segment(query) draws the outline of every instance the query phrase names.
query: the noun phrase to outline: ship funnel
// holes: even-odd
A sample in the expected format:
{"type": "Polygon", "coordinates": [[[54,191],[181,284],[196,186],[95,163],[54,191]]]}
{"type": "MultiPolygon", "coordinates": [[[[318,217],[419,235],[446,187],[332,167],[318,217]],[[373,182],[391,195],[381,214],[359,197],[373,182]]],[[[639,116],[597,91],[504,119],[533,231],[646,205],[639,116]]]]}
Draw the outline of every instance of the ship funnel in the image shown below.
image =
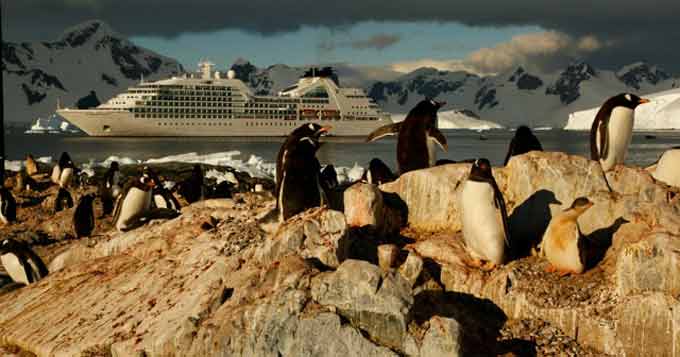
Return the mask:
{"type": "Polygon", "coordinates": [[[208,61],[202,61],[198,63],[199,69],[199,70],[202,74],[202,79],[211,79],[212,75],[211,77],[212,68],[214,64],[208,61]]]}

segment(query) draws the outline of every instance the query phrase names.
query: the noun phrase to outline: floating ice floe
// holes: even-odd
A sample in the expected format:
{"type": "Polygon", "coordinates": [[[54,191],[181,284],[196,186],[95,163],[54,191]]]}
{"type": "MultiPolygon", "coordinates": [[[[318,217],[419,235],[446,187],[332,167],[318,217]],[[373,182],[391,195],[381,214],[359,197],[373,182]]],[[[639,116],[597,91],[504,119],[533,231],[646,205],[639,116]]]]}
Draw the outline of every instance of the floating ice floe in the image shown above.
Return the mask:
{"type": "MultiPolygon", "coordinates": [[[[470,116],[461,111],[453,110],[448,111],[440,111],[437,116],[438,118],[438,127],[441,129],[455,129],[478,130],[500,129],[504,127],[494,122],[479,119],[470,116]]],[[[407,114],[392,114],[391,117],[394,122],[399,122],[404,120],[407,114]]]]}

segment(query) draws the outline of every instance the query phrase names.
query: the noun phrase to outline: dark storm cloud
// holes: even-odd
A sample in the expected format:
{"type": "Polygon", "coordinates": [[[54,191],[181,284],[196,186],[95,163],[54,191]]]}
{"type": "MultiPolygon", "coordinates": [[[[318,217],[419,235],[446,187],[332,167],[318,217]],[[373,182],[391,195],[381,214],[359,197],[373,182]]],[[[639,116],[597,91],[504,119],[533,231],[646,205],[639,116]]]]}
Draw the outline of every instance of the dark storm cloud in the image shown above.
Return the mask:
{"type": "Polygon", "coordinates": [[[358,1],[278,0],[223,1],[211,0],[5,0],[7,36],[13,40],[52,39],[65,28],[79,22],[95,18],[104,20],[117,30],[127,35],[172,37],[185,32],[208,32],[224,29],[239,29],[264,34],[293,31],[305,25],[335,27],[349,25],[364,21],[417,21],[458,22],[473,26],[537,25],[549,30],[560,31],[576,38],[589,34],[605,42],[616,44],[604,52],[592,55],[595,60],[614,64],[642,58],[670,67],[680,67],[680,51],[673,48],[680,34],[677,23],[677,15],[680,11],[680,0],[654,0],[643,2],[636,0],[577,0],[561,1],[539,0],[486,0],[464,1],[440,0],[393,0],[389,1],[365,0],[358,1]]]}

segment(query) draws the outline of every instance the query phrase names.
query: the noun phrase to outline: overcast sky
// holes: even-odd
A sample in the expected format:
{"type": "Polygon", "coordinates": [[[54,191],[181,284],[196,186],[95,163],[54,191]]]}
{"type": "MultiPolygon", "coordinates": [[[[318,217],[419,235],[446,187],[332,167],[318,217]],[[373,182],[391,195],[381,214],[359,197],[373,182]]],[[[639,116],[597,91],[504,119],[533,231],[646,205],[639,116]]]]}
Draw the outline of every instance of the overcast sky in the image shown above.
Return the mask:
{"type": "Polygon", "coordinates": [[[227,64],[239,57],[247,58],[259,66],[283,63],[297,65],[338,62],[383,66],[405,71],[424,65],[448,69],[465,69],[482,73],[493,73],[511,69],[519,65],[540,69],[556,69],[575,59],[584,59],[599,67],[617,68],[624,64],[643,60],[660,65],[671,72],[680,73],[680,32],[677,25],[680,4],[678,0],[619,1],[601,0],[478,0],[470,1],[436,0],[342,1],[272,0],[226,1],[208,0],[1,0],[3,4],[4,37],[12,41],[54,40],[66,28],[90,19],[100,19],[138,44],[179,60],[191,69],[200,57],[207,57],[219,64],[227,64]]]}

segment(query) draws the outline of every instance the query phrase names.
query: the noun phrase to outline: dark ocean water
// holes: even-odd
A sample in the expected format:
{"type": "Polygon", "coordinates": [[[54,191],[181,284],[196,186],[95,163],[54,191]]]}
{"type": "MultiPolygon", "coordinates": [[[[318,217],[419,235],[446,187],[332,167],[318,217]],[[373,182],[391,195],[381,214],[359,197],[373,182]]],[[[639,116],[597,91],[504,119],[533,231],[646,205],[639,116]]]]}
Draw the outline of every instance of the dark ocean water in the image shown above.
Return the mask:
{"type": "MultiPolygon", "coordinates": [[[[68,151],[76,162],[101,161],[112,155],[140,160],[193,152],[204,154],[237,150],[241,152],[240,159],[247,160],[251,154],[259,156],[270,162],[274,162],[283,138],[252,138],[248,137],[232,138],[210,138],[190,137],[168,138],[100,138],[81,136],[40,135],[10,134],[6,136],[8,160],[23,159],[27,153],[32,153],[34,157],[51,156],[56,159],[62,151],[68,151]]],[[[495,165],[500,165],[505,156],[508,144],[514,133],[506,130],[498,130],[486,131],[481,134],[470,130],[445,130],[449,146],[448,152],[438,151],[438,158],[457,160],[482,157],[486,157],[495,165]]],[[[351,166],[357,163],[363,167],[374,157],[380,158],[392,167],[396,167],[395,160],[396,139],[392,137],[373,143],[364,143],[363,138],[339,138],[329,137],[324,139],[324,144],[317,155],[322,164],[332,163],[337,166],[351,166]]],[[[655,162],[663,151],[680,144],[680,131],[660,131],[656,132],[635,132],[626,163],[644,166],[655,162]]],[[[572,154],[589,155],[589,134],[585,132],[577,132],[556,130],[534,132],[546,151],[562,151],[572,154]]]]}

